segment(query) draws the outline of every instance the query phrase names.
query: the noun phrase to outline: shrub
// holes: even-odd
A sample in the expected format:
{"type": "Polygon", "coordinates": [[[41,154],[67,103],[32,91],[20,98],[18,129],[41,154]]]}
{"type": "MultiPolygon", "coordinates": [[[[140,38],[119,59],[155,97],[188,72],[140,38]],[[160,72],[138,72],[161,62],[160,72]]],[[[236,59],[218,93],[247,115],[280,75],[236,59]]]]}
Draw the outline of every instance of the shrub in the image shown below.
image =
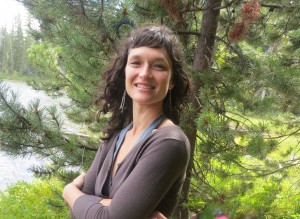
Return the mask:
{"type": "Polygon", "coordinates": [[[61,196],[63,187],[63,183],[54,178],[47,180],[36,180],[31,183],[21,181],[8,187],[5,191],[0,193],[0,215],[1,219],[16,218],[70,218],[69,215],[67,206],[64,202],[61,196]]]}

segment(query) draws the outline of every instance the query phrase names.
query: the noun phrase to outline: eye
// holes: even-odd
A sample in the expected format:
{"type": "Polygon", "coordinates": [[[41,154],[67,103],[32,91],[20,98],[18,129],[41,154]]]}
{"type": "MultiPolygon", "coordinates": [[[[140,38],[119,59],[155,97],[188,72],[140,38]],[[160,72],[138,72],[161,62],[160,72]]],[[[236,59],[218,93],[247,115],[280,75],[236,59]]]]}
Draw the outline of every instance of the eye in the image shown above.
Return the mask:
{"type": "Polygon", "coordinates": [[[162,64],[155,64],[154,63],[153,68],[159,71],[163,71],[166,70],[166,66],[162,64]]]}
{"type": "Polygon", "coordinates": [[[135,67],[137,67],[141,65],[142,64],[138,61],[132,61],[128,64],[130,64],[130,66],[135,67]]]}

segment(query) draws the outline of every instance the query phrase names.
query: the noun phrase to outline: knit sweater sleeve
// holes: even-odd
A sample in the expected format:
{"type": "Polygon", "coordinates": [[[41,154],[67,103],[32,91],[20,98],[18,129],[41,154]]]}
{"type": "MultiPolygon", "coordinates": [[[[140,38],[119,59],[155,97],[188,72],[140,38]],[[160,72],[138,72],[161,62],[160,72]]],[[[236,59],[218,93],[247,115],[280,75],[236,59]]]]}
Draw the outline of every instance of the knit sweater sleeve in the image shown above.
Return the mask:
{"type": "Polygon", "coordinates": [[[103,150],[103,144],[101,144],[91,165],[87,172],[86,171],[85,180],[83,186],[84,187],[80,190],[84,193],[90,195],[94,195],[94,191],[96,179],[99,169],[102,165],[102,159],[101,159],[103,155],[102,156],[103,150]]]}
{"type": "Polygon", "coordinates": [[[110,204],[107,208],[99,203],[101,198],[90,195],[85,195],[78,198],[75,202],[73,209],[74,216],[78,219],[91,219],[95,218],[112,219],[140,219],[149,217],[159,204],[170,189],[185,172],[189,158],[186,142],[174,139],[160,139],[160,140],[151,145],[151,147],[146,148],[141,157],[138,158],[136,165],[130,174],[115,194],[110,204]]]}

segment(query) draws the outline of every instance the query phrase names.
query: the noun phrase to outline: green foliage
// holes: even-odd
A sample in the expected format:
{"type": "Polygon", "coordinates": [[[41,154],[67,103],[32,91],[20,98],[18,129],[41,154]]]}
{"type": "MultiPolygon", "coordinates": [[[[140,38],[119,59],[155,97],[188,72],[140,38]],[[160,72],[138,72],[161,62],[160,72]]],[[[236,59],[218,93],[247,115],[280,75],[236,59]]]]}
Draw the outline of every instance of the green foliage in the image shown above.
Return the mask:
{"type": "MultiPolygon", "coordinates": [[[[79,168],[85,168],[90,164],[83,161],[91,160],[98,146],[98,141],[94,138],[88,138],[75,133],[70,133],[66,131],[63,125],[64,119],[60,114],[55,107],[47,107],[41,106],[39,100],[32,101],[27,108],[20,104],[17,93],[10,91],[8,86],[0,82],[0,112],[2,112],[0,119],[1,130],[0,134],[1,144],[1,150],[5,150],[8,154],[18,154],[18,156],[29,154],[38,154],[51,160],[52,166],[42,167],[32,169],[38,174],[49,174],[56,173],[64,177],[69,174],[61,169],[66,166],[79,168]],[[13,135],[11,135],[11,130],[15,130],[13,135]],[[71,152],[73,156],[68,156],[71,152]],[[79,145],[79,147],[75,147],[74,145],[79,145]]],[[[70,171],[72,176],[74,176],[73,171],[70,171]]]]}
{"type": "Polygon", "coordinates": [[[64,202],[61,196],[63,185],[61,182],[54,178],[49,179],[41,181],[42,180],[37,180],[30,184],[22,181],[10,186],[4,191],[0,193],[0,214],[1,218],[5,219],[14,218],[69,218],[69,214],[67,206],[64,202]]]}
{"type": "Polygon", "coordinates": [[[213,203],[233,218],[243,218],[247,217],[262,218],[268,217],[273,218],[297,218],[299,215],[299,210],[293,206],[298,206],[299,196],[299,179],[297,175],[299,168],[297,160],[300,138],[291,135],[298,130],[298,127],[289,126],[289,131],[282,125],[285,119],[288,118],[299,121],[299,117],[294,117],[288,114],[284,115],[268,114],[270,118],[255,116],[240,117],[235,114],[231,114],[227,113],[226,116],[220,117],[213,116],[212,109],[211,112],[203,111],[197,121],[199,133],[199,138],[198,147],[194,156],[195,168],[191,191],[193,195],[189,203],[190,208],[197,212],[201,212],[198,208],[203,208],[206,203],[213,203]],[[229,124],[227,130],[223,128],[226,120],[229,124]],[[244,132],[249,132],[254,134],[249,136],[245,134],[241,135],[244,132]]]}
{"type": "Polygon", "coordinates": [[[19,74],[21,73],[25,75],[30,76],[36,75],[36,73],[30,62],[28,60],[27,53],[27,49],[33,44],[34,40],[32,36],[30,35],[22,28],[20,15],[15,18],[15,22],[12,29],[8,30],[7,28],[1,27],[0,30],[0,65],[1,77],[3,77],[11,79],[15,74],[19,74]]]}
{"type": "Polygon", "coordinates": [[[137,26],[147,23],[164,23],[177,33],[183,44],[188,69],[193,77],[196,89],[193,101],[185,114],[182,126],[189,136],[191,140],[195,140],[190,196],[187,206],[196,213],[212,214],[218,207],[232,218],[295,218],[299,217],[299,171],[299,139],[300,91],[299,26],[300,2],[285,0],[280,2],[273,0],[262,1],[261,18],[251,24],[248,32],[243,41],[235,43],[228,41],[228,33],[234,23],[240,20],[240,10],[244,5],[243,1],[224,2],[221,8],[216,36],[212,36],[214,41],[213,47],[207,49],[214,54],[210,60],[209,54],[204,54],[202,62],[208,61],[208,66],[200,71],[192,68],[195,62],[195,54],[202,53],[205,49],[196,47],[199,42],[205,41],[204,45],[209,44],[210,36],[200,36],[201,29],[209,20],[202,22],[205,6],[213,1],[171,1],[143,1],[98,1],[22,0],[30,11],[40,22],[41,29],[33,34],[40,40],[29,49],[29,58],[44,79],[32,81],[31,85],[38,89],[43,89],[53,96],[65,93],[72,101],[65,110],[70,120],[86,125],[83,135],[64,133],[63,122],[54,108],[44,108],[37,102],[32,102],[28,109],[21,108],[14,94],[7,95],[9,90],[1,85],[0,96],[0,138],[4,149],[11,153],[37,153],[50,158],[54,163],[46,169],[35,169],[37,173],[53,174],[57,172],[63,176],[73,177],[75,173],[67,171],[66,167],[81,167],[85,170],[91,162],[101,129],[107,118],[103,116],[96,120],[97,109],[92,106],[98,87],[103,85],[100,74],[106,65],[115,54],[120,38],[127,36],[131,29],[130,20],[137,26]]]}

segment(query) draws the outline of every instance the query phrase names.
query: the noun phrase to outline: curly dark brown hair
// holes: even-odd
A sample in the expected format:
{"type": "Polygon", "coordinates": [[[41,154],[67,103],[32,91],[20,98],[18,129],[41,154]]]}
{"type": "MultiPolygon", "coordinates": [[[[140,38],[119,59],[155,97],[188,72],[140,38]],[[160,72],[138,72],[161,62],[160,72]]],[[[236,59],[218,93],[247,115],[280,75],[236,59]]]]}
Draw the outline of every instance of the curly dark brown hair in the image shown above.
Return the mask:
{"type": "Polygon", "coordinates": [[[131,48],[145,47],[156,48],[164,48],[172,62],[172,80],[174,84],[172,91],[168,93],[163,101],[163,109],[164,115],[176,124],[179,124],[182,111],[187,104],[191,93],[191,81],[185,69],[184,57],[180,43],[173,32],[165,26],[152,25],[150,26],[142,27],[135,30],[133,32],[120,47],[117,55],[111,62],[103,74],[103,79],[105,80],[106,84],[102,93],[96,100],[96,103],[102,103],[101,106],[100,112],[106,114],[111,113],[108,125],[103,131],[105,135],[104,139],[107,139],[120,130],[132,120],[132,99],[126,94],[125,108],[122,113],[120,109],[121,100],[125,89],[125,68],[127,63],[128,53],[131,48]]]}

